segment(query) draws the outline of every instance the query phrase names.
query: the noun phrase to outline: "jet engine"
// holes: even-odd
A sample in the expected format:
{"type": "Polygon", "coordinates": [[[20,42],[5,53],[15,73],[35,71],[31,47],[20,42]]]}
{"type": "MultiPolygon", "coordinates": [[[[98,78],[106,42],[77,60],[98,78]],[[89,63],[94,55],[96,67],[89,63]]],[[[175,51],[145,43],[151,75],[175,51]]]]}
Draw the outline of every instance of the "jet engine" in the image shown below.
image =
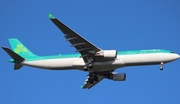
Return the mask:
{"type": "Polygon", "coordinates": [[[95,56],[98,56],[106,58],[113,58],[113,59],[117,57],[117,51],[115,50],[104,50],[96,52],[95,56]]]}
{"type": "Polygon", "coordinates": [[[126,73],[112,73],[109,77],[109,79],[111,79],[115,81],[125,81],[126,79],[126,73]]]}

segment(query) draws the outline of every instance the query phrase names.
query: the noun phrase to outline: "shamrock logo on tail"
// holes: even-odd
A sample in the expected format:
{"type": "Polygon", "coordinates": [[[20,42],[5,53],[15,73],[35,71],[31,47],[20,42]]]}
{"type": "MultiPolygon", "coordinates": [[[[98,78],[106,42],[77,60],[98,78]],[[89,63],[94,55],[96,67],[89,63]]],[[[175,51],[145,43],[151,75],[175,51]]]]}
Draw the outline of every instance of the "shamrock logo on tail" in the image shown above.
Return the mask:
{"type": "Polygon", "coordinates": [[[21,44],[17,44],[17,45],[14,51],[15,51],[15,53],[19,54],[21,51],[24,55],[28,50],[21,44]]]}

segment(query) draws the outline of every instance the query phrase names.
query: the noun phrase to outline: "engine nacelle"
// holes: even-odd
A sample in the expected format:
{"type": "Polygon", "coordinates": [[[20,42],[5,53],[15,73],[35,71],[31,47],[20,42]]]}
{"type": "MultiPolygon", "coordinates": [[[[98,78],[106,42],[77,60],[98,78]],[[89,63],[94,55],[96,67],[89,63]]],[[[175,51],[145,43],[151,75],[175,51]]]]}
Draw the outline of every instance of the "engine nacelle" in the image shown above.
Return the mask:
{"type": "Polygon", "coordinates": [[[111,79],[115,81],[125,81],[126,79],[126,73],[112,73],[109,77],[109,79],[111,79]]]}
{"type": "Polygon", "coordinates": [[[117,58],[117,51],[115,50],[101,50],[103,51],[99,51],[94,55],[97,56],[98,56],[106,58],[117,58]]]}

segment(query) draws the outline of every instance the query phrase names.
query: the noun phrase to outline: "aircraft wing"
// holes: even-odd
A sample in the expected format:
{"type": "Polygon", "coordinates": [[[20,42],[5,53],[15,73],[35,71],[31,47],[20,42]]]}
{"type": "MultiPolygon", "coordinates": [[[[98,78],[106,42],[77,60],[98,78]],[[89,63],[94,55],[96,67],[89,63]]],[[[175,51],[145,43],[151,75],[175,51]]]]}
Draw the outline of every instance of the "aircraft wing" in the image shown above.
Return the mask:
{"type": "Polygon", "coordinates": [[[98,81],[93,81],[93,83],[90,83],[89,78],[90,80],[90,76],[88,75],[83,86],[80,87],[83,89],[89,89],[98,83],[105,78],[103,77],[105,76],[99,75],[97,75],[98,79],[98,81]]]}
{"type": "Polygon", "coordinates": [[[94,45],[84,38],[75,32],[60,21],[56,18],[54,17],[50,14],[48,15],[51,21],[62,31],[65,35],[66,40],[70,42],[73,47],[75,47],[77,52],[80,52],[81,56],[84,60],[85,64],[86,62],[87,64],[89,57],[93,57],[95,52],[100,51],[101,49],[94,45]]]}
{"type": "Polygon", "coordinates": [[[110,71],[97,72],[93,72],[89,73],[89,75],[87,77],[83,86],[80,87],[83,89],[90,89],[91,88],[105,78],[108,78],[112,73],[115,69],[113,69],[110,71]],[[89,81],[91,80],[91,77],[92,75],[97,76],[97,80],[93,80],[93,82],[89,81]]]}

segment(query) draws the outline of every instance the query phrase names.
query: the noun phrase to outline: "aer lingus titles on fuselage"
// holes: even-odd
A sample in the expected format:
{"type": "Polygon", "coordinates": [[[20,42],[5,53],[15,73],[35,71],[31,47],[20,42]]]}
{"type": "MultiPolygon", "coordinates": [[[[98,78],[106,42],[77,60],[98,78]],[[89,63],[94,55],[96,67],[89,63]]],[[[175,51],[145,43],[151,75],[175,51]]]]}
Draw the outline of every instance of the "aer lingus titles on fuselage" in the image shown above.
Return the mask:
{"type": "Polygon", "coordinates": [[[33,67],[46,69],[53,70],[68,70],[75,69],[83,71],[89,72],[88,76],[82,88],[86,89],[87,88],[88,89],[92,87],[103,79],[106,78],[116,81],[125,81],[126,77],[126,73],[117,73],[113,71],[117,69],[118,68],[120,68],[128,66],[149,65],[155,65],[159,64],[162,71],[163,67],[163,64],[173,61],[179,58],[180,56],[177,54],[169,50],[158,49],[138,50],[123,51],[109,50],[103,50],[91,43],[87,40],[72,30],[50,14],[49,13],[49,17],[52,22],[64,33],[64,37],[65,37],[67,41],[69,41],[79,54],[66,54],[47,56],[38,56],[33,53],[17,39],[13,38],[9,39],[10,45],[11,45],[11,49],[5,47],[1,47],[13,58],[9,60],[11,61],[10,62],[14,63],[14,69],[16,70],[20,69],[23,65],[25,65],[33,67]]]}

